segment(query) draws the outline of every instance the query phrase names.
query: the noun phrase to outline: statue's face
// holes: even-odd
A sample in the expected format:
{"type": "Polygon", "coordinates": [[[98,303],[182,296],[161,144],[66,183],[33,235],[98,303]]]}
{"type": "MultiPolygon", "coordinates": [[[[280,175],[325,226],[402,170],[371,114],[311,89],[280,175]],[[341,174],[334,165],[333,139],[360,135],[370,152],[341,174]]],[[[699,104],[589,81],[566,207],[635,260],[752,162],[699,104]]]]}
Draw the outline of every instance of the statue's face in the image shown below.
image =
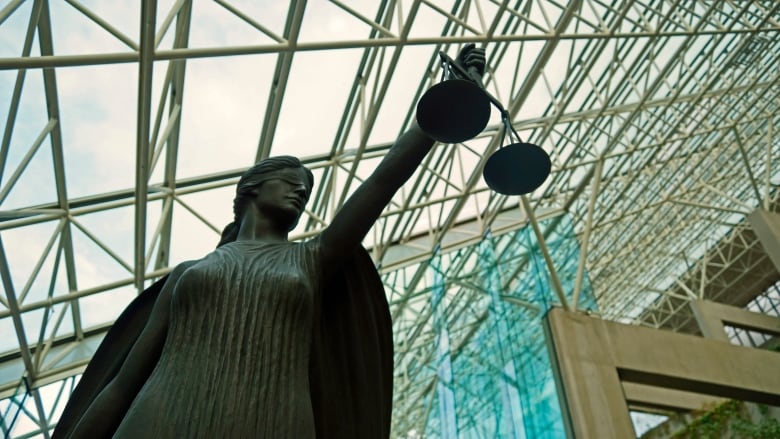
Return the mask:
{"type": "Polygon", "coordinates": [[[289,168],[276,171],[256,189],[254,201],[258,211],[265,216],[290,230],[296,226],[310,195],[307,176],[302,168],[289,168]]]}

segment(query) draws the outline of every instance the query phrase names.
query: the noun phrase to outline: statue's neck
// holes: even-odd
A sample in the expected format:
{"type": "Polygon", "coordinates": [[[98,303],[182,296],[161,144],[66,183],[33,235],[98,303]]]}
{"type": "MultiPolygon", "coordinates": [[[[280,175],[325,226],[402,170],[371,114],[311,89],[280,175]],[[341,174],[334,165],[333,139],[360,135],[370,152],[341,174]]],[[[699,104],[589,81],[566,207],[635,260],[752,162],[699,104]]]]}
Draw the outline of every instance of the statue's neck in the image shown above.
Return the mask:
{"type": "Polygon", "coordinates": [[[271,220],[265,216],[251,210],[245,214],[241,222],[237,238],[237,240],[256,241],[288,241],[288,232],[286,228],[280,227],[278,223],[271,220]]]}

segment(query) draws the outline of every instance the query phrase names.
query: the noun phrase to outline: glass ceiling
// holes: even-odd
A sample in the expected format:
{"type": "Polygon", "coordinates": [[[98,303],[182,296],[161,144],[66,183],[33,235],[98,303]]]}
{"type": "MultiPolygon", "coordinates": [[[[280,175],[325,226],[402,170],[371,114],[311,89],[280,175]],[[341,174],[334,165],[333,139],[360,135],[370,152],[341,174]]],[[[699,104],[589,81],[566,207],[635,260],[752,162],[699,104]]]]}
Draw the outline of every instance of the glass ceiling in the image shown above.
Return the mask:
{"type": "MultiPolygon", "coordinates": [[[[543,186],[525,197],[506,197],[489,191],[481,176],[484,160],[501,146],[500,118],[495,109],[484,133],[460,145],[436,145],[413,178],[398,193],[365,241],[384,276],[398,339],[430,339],[431,309],[414,304],[428,301],[426,266],[435,251],[446,252],[532,225],[543,242],[564,216],[570,219],[580,243],[582,259],[602,315],[608,319],[691,331],[688,301],[699,296],[741,306],[777,280],[777,274],[746,223],[745,215],[760,207],[777,212],[780,175],[780,2],[772,0],[632,1],[475,0],[275,1],[160,1],[126,2],[9,0],[0,6],[0,249],[0,400],[0,412],[23,406],[14,435],[33,436],[57,421],[57,396],[83,368],[107,328],[140,288],[182,261],[202,256],[216,245],[219,230],[231,219],[232,187],[244,168],[269,155],[290,154],[301,157],[314,172],[318,187],[294,237],[301,240],[319,232],[412,120],[417,99],[440,78],[439,50],[455,56],[461,45],[472,41],[488,51],[487,89],[507,107],[513,124],[523,138],[542,146],[553,159],[552,173],[543,186]]],[[[411,431],[399,422],[419,415],[396,394],[395,432],[411,431]]],[[[450,323],[464,327],[479,323],[460,315],[450,323]]],[[[406,364],[410,350],[396,356],[397,365],[406,364]]],[[[449,277],[470,268],[452,267],[449,277]]]]}

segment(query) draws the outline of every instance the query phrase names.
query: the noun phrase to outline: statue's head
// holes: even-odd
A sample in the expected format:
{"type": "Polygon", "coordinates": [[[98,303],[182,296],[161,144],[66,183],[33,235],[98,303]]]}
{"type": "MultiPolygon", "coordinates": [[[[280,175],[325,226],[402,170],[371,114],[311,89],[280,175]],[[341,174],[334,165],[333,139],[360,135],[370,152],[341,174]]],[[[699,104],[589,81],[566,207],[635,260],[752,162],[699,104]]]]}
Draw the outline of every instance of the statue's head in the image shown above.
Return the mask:
{"type": "MultiPolygon", "coordinates": [[[[223,230],[219,245],[234,241],[237,237],[241,222],[252,200],[263,194],[261,189],[264,183],[275,180],[274,184],[294,186],[301,186],[292,191],[299,191],[304,203],[308,199],[313,187],[314,181],[313,175],[309,169],[304,166],[298,158],[290,156],[278,156],[265,159],[248,169],[241,177],[236,187],[236,195],[233,201],[234,221],[223,230]]],[[[296,227],[304,206],[300,206],[297,214],[292,218],[286,219],[289,231],[296,227]]]]}

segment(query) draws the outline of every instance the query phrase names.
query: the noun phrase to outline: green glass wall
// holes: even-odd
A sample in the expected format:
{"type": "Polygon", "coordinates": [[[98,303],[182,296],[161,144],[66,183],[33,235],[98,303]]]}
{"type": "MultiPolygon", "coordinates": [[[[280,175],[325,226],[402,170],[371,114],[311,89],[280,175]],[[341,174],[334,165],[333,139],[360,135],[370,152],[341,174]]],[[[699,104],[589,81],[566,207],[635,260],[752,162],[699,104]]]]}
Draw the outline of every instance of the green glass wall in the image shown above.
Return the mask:
{"type": "MultiPolygon", "coordinates": [[[[563,421],[541,323],[544,313],[558,302],[552,286],[551,278],[532,228],[527,228],[496,237],[487,235],[483,241],[473,247],[436,255],[430,262],[433,287],[430,302],[436,339],[435,357],[428,369],[436,373],[436,389],[429,404],[425,438],[565,438],[563,421]]],[[[555,268],[568,300],[572,299],[580,252],[578,243],[568,217],[557,217],[540,223],[555,268]]],[[[590,282],[585,274],[579,297],[579,309],[596,310],[590,282]]]]}

